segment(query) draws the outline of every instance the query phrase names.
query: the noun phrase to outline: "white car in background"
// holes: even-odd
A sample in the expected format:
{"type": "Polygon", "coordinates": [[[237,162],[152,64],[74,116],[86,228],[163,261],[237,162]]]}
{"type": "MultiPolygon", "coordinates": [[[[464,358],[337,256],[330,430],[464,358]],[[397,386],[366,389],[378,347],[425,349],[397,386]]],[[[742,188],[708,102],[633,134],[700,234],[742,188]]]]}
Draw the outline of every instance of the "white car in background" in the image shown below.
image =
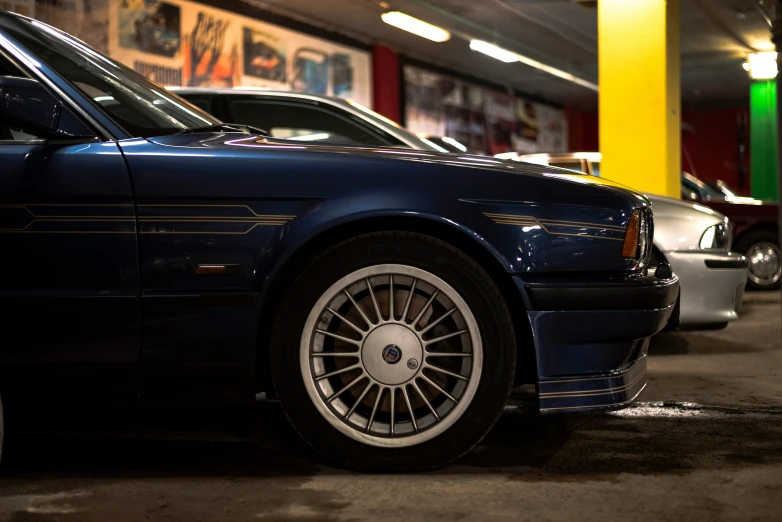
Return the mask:
{"type": "MultiPolygon", "coordinates": [[[[681,296],[680,303],[680,322],[681,326],[719,328],[738,318],[747,278],[748,261],[743,255],[729,251],[732,239],[730,223],[727,217],[706,206],[667,197],[649,194],[654,216],[653,258],[650,263],[653,267],[660,261],[667,261],[680,279],[681,296]]],[[[515,153],[505,153],[495,157],[577,170],[590,175],[598,175],[602,156],[598,153],[544,153],[520,155],[515,153]]]]}

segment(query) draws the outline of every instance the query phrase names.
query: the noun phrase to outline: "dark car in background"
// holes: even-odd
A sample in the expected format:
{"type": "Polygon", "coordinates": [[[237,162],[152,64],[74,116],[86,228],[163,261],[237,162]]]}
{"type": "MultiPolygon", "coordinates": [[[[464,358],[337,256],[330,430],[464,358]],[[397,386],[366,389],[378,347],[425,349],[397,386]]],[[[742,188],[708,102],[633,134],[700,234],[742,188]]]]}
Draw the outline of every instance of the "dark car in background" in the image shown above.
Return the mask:
{"type": "Polygon", "coordinates": [[[733,250],[745,254],[750,263],[748,278],[748,286],[757,289],[779,289],[782,276],[782,256],[779,244],[779,228],[778,224],[779,204],[746,197],[737,196],[733,193],[715,189],[694,176],[685,172],[682,176],[682,199],[700,202],[729,217],[734,227],[733,250]]]}
{"type": "MultiPolygon", "coordinates": [[[[299,433],[327,460],[354,469],[391,471],[429,469],[457,459],[481,440],[502,413],[514,382],[535,384],[539,410],[545,414],[613,410],[629,406],[645,387],[649,338],[664,327],[676,308],[680,282],[664,264],[650,271],[653,217],[646,197],[607,181],[575,173],[481,158],[391,147],[401,131],[374,131],[377,147],[321,146],[307,119],[271,127],[293,139],[279,139],[224,123],[60,31],[25,17],[0,12],[0,261],[0,392],[5,406],[164,401],[252,403],[261,390],[275,396],[299,433]]],[[[335,133],[349,137],[358,122],[347,116],[335,133]]]]}

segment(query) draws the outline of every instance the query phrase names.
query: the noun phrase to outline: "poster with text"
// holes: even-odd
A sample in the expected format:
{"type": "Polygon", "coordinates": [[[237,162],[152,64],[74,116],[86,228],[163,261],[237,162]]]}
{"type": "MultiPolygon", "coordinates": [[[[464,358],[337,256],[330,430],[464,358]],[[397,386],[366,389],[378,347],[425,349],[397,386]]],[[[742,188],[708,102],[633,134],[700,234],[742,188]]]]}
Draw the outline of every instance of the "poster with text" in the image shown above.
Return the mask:
{"type": "Polygon", "coordinates": [[[245,19],[241,30],[242,40],[242,84],[248,86],[290,90],[350,98],[367,106],[371,106],[371,58],[367,52],[255,20],[245,19]]]}
{"type": "Polygon", "coordinates": [[[0,0],[0,10],[6,10],[30,17],[35,17],[35,0],[0,0]]]}
{"type": "Polygon", "coordinates": [[[182,24],[183,10],[182,2],[149,0],[109,0],[109,55],[152,80],[164,85],[183,86],[182,24]]]}
{"type": "Polygon", "coordinates": [[[368,52],[290,30],[251,18],[184,0],[108,0],[110,4],[109,55],[163,85],[214,87],[236,87],[241,86],[300,91],[351,98],[364,105],[371,106],[371,58],[368,52]]]}
{"type": "Polygon", "coordinates": [[[537,104],[538,133],[537,144],[539,150],[544,151],[556,151],[569,151],[567,119],[562,109],[542,104],[537,104]]]}
{"type": "Polygon", "coordinates": [[[184,85],[196,87],[232,87],[238,85],[240,80],[239,65],[239,43],[237,35],[237,21],[224,15],[224,11],[200,8],[196,9],[189,8],[185,10],[183,18],[184,35],[182,48],[183,52],[184,85]]]}
{"type": "Polygon", "coordinates": [[[100,52],[108,53],[108,43],[109,19],[108,12],[110,0],[62,0],[57,2],[38,0],[35,6],[35,18],[48,24],[52,25],[85,42],[100,52]]]}
{"type": "Polygon", "coordinates": [[[405,91],[405,120],[407,128],[415,133],[451,137],[461,142],[473,151],[490,155],[511,151],[527,153],[541,151],[554,152],[567,150],[567,131],[564,113],[561,109],[516,97],[510,94],[486,88],[448,76],[407,65],[404,69],[405,91]]]}

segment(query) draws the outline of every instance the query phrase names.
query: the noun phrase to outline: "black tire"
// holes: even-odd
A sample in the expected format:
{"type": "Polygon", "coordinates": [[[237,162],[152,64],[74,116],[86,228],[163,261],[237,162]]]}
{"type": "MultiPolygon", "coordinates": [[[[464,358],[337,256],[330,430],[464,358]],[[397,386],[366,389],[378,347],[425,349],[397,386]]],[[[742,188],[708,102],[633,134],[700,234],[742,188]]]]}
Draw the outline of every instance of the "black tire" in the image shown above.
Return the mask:
{"type": "MultiPolygon", "coordinates": [[[[779,247],[779,238],[776,232],[768,230],[759,230],[750,232],[737,241],[732,250],[748,255],[755,246],[762,243],[770,243],[779,247]]],[[[747,288],[754,290],[775,290],[780,288],[780,280],[770,284],[765,284],[761,282],[753,280],[751,271],[753,267],[750,267],[750,276],[747,282],[747,288]]]]}
{"type": "Polygon", "coordinates": [[[395,231],[367,234],[343,242],[318,255],[292,284],[277,312],[272,331],[270,347],[270,361],[273,380],[278,397],[287,416],[302,437],[329,463],[354,470],[396,472],[425,470],[444,466],[467,452],[485,436],[499,417],[510,393],[516,365],[516,342],[511,315],[499,289],[492,279],[475,261],[453,246],[429,236],[406,232],[395,231]],[[411,446],[386,448],[365,444],[345,435],[329,423],[315,406],[306,389],[300,363],[300,346],[303,329],[311,310],[324,292],[343,277],[363,268],[386,264],[401,264],[428,271],[449,284],[465,301],[476,319],[483,347],[483,368],[472,401],[454,424],[434,438],[411,446]]]}
{"type": "Polygon", "coordinates": [[[663,330],[666,331],[676,331],[680,326],[680,319],[681,289],[678,294],[674,309],[670,317],[668,322],[663,330]]]}

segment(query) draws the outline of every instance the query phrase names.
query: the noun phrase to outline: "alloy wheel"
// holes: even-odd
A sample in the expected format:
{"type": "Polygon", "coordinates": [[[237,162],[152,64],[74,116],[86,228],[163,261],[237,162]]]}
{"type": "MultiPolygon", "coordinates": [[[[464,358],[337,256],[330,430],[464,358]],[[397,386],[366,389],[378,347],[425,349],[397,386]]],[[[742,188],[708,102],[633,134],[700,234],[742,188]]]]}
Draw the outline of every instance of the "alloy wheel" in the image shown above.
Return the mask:
{"type": "Polygon", "coordinates": [[[479,383],[483,362],[483,349],[476,319],[466,302],[449,284],[430,272],[412,266],[387,264],[363,268],[344,277],[331,286],[315,304],[306,321],[300,344],[300,367],[307,392],[317,409],[332,426],[355,440],[377,447],[408,447],[432,439],[456,423],[472,401],[479,383]]]}
{"type": "Polygon", "coordinates": [[[779,281],[782,274],[782,257],[778,246],[769,242],[760,242],[751,246],[746,255],[750,262],[748,276],[754,283],[764,286],[769,286],[774,284],[779,281]]]}

